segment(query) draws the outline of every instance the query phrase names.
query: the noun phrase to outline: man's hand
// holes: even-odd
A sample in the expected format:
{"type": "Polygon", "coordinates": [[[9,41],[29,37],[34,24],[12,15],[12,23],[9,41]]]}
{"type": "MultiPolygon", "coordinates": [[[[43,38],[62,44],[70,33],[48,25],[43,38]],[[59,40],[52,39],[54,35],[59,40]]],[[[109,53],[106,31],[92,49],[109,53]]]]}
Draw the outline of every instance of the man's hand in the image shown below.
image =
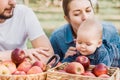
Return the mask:
{"type": "Polygon", "coordinates": [[[33,62],[37,60],[41,61],[45,61],[45,62],[49,59],[50,55],[48,52],[50,50],[46,48],[37,48],[35,49],[30,49],[26,50],[27,56],[27,57],[31,58],[29,59],[33,61],[33,62]]]}

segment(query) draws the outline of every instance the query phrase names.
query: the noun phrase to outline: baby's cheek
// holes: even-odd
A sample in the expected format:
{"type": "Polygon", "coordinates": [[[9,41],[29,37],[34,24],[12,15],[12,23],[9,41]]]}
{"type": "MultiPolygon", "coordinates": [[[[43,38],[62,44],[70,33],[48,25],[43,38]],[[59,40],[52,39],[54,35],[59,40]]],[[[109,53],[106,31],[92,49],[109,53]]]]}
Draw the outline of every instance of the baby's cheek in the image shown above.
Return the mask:
{"type": "Polygon", "coordinates": [[[96,49],[95,48],[91,48],[89,49],[88,50],[89,54],[93,54],[94,53],[96,49]]]}
{"type": "Polygon", "coordinates": [[[77,51],[80,51],[80,47],[81,46],[77,45],[76,46],[77,51]]]}

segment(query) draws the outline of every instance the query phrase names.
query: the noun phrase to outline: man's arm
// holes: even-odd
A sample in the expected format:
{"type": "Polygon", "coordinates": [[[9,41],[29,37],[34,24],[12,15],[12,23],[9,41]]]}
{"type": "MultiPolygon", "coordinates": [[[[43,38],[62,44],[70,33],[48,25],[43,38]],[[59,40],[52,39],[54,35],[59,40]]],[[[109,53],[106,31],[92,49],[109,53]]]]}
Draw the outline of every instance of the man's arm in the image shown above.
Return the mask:
{"type": "Polygon", "coordinates": [[[34,55],[41,59],[41,58],[45,60],[46,63],[50,57],[53,56],[54,52],[53,53],[53,49],[51,45],[49,40],[46,35],[42,35],[37,38],[31,41],[33,48],[38,48],[42,50],[37,50],[37,52],[41,54],[38,55],[37,53],[34,54],[33,52],[34,55]]]}
{"type": "Polygon", "coordinates": [[[33,48],[37,48],[42,47],[50,50],[47,52],[50,53],[52,56],[53,54],[53,49],[51,45],[49,40],[46,35],[41,35],[43,36],[40,36],[36,39],[31,41],[33,48]]]}
{"type": "Polygon", "coordinates": [[[6,60],[11,60],[11,50],[9,51],[2,51],[4,52],[0,51],[0,60],[3,60],[1,61],[6,60]]]}

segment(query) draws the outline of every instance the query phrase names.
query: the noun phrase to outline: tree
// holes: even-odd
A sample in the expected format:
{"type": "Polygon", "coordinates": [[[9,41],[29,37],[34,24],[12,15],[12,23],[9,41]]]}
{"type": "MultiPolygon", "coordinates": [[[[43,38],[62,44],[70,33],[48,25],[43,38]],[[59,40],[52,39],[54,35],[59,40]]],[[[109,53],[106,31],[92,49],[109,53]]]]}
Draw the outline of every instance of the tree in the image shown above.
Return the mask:
{"type": "Polygon", "coordinates": [[[24,4],[28,6],[29,4],[29,0],[24,0],[24,4]]]}

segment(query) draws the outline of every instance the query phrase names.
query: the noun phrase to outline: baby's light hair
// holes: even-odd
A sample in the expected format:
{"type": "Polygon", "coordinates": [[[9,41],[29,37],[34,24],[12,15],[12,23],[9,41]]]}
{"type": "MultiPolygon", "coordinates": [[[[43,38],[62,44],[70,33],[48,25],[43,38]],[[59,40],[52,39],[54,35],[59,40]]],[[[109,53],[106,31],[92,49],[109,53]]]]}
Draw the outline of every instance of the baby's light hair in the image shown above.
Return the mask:
{"type": "Polygon", "coordinates": [[[95,32],[95,36],[96,34],[101,40],[102,38],[102,25],[99,20],[95,19],[86,19],[86,20],[82,22],[77,32],[77,35],[79,35],[79,33],[81,30],[85,30],[89,32],[91,30],[95,32]]]}

